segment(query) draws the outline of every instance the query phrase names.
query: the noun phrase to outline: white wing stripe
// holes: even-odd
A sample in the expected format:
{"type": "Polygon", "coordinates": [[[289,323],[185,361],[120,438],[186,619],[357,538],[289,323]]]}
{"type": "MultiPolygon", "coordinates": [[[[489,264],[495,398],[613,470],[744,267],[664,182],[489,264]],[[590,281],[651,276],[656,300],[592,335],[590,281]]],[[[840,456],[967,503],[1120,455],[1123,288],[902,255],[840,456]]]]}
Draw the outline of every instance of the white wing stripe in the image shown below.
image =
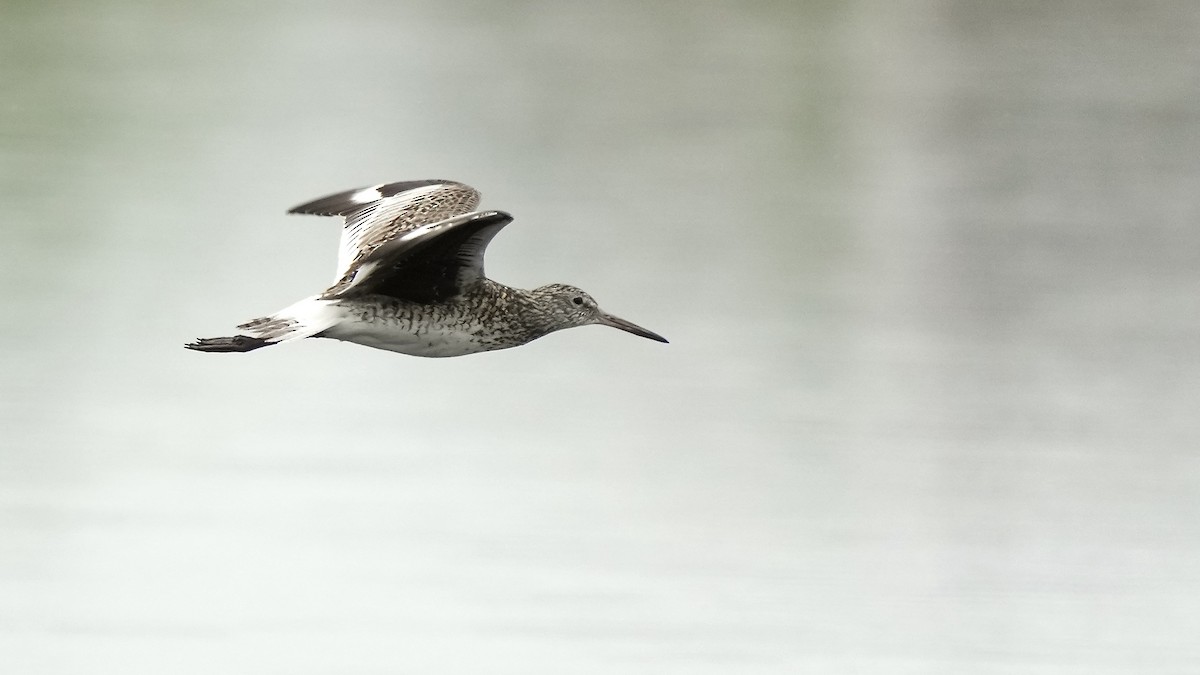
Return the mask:
{"type": "MultiPolygon", "coordinates": [[[[368,239],[375,239],[379,226],[400,218],[410,211],[414,217],[436,205],[438,196],[446,191],[448,183],[439,183],[417,187],[382,199],[380,189],[388,184],[361,189],[352,196],[353,200],[365,199],[363,207],[347,216],[339,246],[338,262],[335,283],[343,279],[364,248],[364,244],[381,242],[367,242],[368,239]]],[[[478,196],[465,206],[465,211],[470,211],[478,202],[478,196]]],[[[454,183],[455,187],[466,187],[454,183]]]]}

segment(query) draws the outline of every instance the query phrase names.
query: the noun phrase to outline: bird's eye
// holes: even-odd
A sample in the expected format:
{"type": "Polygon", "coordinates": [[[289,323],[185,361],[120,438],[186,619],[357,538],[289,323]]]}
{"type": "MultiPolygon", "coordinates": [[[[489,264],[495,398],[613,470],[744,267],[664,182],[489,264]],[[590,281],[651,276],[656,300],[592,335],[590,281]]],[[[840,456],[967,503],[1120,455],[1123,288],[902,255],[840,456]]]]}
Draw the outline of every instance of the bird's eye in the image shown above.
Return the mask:
{"type": "Polygon", "coordinates": [[[573,303],[578,306],[583,304],[583,302],[584,302],[582,297],[577,296],[572,299],[573,303]]]}

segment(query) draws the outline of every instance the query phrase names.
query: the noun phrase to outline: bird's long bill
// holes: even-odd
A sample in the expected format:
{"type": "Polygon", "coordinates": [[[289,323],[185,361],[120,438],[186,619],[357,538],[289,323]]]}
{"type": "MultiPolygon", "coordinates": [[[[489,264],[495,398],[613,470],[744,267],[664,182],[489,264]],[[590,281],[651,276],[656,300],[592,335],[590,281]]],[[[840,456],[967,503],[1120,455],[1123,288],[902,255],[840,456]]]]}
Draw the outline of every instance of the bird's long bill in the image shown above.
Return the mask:
{"type": "Polygon", "coordinates": [[[616,328],[649,339],[668,344],[668,340],[657,334],[628,321],[606,313],[600,313],[597,323],[616,328]]]}

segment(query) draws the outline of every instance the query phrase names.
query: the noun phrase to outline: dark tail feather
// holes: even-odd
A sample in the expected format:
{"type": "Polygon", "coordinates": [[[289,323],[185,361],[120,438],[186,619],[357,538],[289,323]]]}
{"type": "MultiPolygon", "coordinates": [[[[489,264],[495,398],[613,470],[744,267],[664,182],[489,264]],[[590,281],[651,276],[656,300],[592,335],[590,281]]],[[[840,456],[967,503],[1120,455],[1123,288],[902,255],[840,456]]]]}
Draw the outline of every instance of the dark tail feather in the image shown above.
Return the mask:
{"type": "Polygon", "coordinates": [[[264,339],[240,335],[231,337],[201,338],[184,346],[188,349],[206,352],[246,352],[263,347],[272,345],[276,343],[264,339]]]}

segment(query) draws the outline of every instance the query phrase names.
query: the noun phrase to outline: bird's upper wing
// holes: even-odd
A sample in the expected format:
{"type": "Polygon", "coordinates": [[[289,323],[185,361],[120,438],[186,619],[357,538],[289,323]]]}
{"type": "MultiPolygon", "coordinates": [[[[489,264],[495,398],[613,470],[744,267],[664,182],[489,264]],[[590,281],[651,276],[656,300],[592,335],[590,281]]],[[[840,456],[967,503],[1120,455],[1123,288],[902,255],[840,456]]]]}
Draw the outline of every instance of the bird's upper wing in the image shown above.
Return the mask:
{"type": "Polygon", "coordinates": [[[512,220],[512,215],[499,211],[468,213],[411,229],[380,243],[362,257],[355,260],[341,280],[323,294],[322,299],[345,298],[368,294],[381,294],[421,303],[439,302],[456,297],[472,284],[484,278],[484,254],[487,246],[495,235],[512,220]]]}
{"type": "Polygon", "coordinates": [[[478,206],[481,196],[474,188],[454,181],[438,179],[397,182],[339,192],[292,208],[289,213],[345,217],[340,243],[335,287],[347,282],[352,269],[383,245],[408,232],[473,211],[478,206]]]}

